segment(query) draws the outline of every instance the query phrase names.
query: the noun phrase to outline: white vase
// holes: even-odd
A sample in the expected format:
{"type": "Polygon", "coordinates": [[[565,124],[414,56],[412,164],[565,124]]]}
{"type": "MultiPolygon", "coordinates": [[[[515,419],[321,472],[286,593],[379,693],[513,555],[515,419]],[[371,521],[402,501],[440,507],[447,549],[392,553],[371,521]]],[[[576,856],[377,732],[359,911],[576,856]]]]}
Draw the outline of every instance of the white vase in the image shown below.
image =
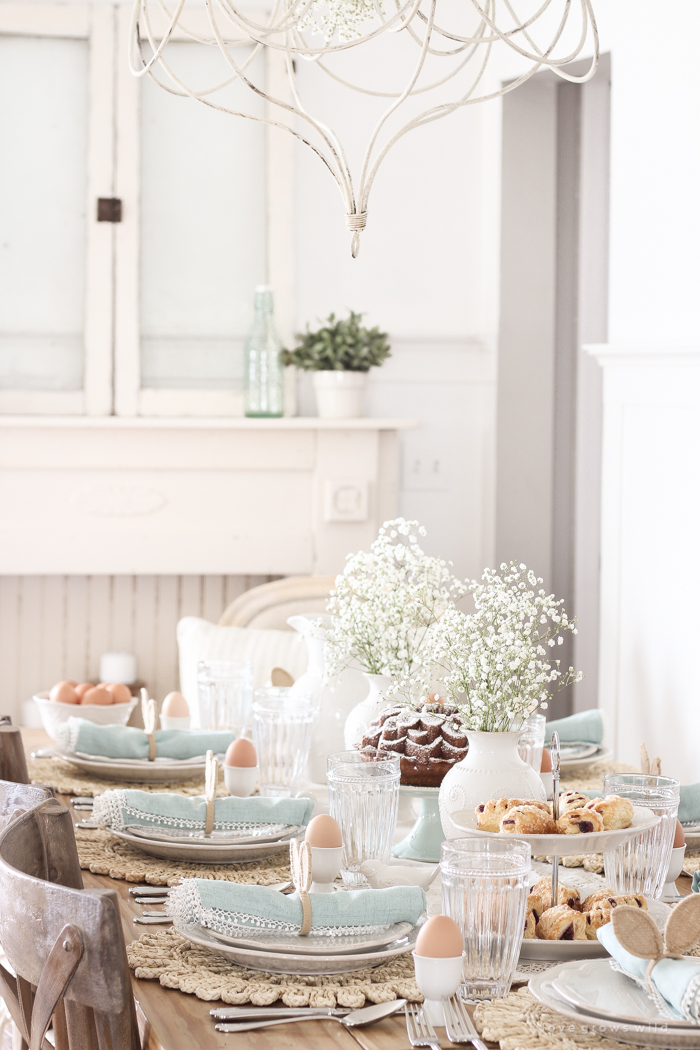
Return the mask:
{"type": "Polygon", "coordinates": [[[331,370],[326,371],[317,371],[313,373],[313,385],[315,393],[319,418],[331,419],[357,418],[362,416],[364,397],[367,380],[367,372],[331,370]]]}
{"type": "Polygon", "coordinates": [[[318,710],[314,722],[305,775],[310,782],[325,784],[326,777],[327,757],[330,753],[345,750],[344,729],[347,716],[363,694],[365,684],[359,672],[344,672],[336,681],[329,685],[324,683],[325,663],[324,649],[326,628],[331,618],[325,614],[300,614],[288,618],[286,622],[303,636],[308,652],[307,670],[292,686],[290,695],[297,693],[311,695],[318,710]]]}
{"type": "Polygon", "coordinates": [[[345,723],[344,738],[345,748],[349,750],[360,746],[363,737],[369,724],[375,720],[383,710],[391,706],[391,702],[383,699],[383,693],[392,682],[391,676],[365,673],[364,678],[369,682],[369,692],[365,699],[355,706],[349,714],[345,723]]]}
{"type": "Polygon", "coordinates": [[[442,782],[439,794],[439,812],[446,839],[465,837],[469,833],[463,829],[476,828],[476,806],[493,798],[516,798],[546,801],[546,792],[540,776],[518,753],[519,732],[492,732],[468,731],[469,753],[447,773],[442,782]]]}

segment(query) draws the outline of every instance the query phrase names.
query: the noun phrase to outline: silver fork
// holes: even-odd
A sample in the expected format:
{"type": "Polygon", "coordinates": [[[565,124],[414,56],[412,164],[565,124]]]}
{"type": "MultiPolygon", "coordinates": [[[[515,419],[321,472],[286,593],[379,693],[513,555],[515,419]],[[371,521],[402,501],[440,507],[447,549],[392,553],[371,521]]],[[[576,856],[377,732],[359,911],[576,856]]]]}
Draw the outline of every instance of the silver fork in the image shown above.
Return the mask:
{"type": "Polygon", "coordinates": [[[428,1020],[423,1010],[412,1003],[407,1003],[405,1009],[407,1033],[410,1042],[413,1047],[428,1047],[432,1050],[440,1050],[440,1042],[432,1025],[428,1020]]]}
{"type": "Polygon", "coordinates": [[[450,1042],[458,1044],[465,1043],[470,1044],[477,1050],[488,1050],[483,1041],[479,1038],[472,1020],[463,1002],[455,996],[443,1002],[447,1034],[450,1042]]]}

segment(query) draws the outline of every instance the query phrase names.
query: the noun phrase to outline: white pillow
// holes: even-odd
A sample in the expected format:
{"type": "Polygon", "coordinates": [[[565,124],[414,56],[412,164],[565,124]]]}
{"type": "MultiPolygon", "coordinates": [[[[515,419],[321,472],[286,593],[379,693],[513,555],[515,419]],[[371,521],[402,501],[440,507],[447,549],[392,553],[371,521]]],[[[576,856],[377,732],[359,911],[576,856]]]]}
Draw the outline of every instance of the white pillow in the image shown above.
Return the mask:
{"type": "Polygon", "coordinates": [[[177,624],[177,637],[179,652],[180,688],[190,707],[193,726],[199,726],[199,708],[197,678],[197,668],[200,660],[215,659],[239,661],[250,660],[253,666],[254,684],[256,688],[269,684],[270,671],[276,666],[288,671],[295,680],[303,674],[307,665],[307,650],[302,636],[294,630],[259,629],[217,625],[196,617],[185,617],[177,624]]]}

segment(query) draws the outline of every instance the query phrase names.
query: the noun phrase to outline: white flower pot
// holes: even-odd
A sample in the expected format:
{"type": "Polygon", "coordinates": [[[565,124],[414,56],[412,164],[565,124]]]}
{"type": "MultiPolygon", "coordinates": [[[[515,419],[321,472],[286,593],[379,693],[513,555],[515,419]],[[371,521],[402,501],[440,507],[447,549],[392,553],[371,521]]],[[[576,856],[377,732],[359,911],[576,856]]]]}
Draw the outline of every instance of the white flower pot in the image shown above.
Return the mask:
{"type": "Polygon", "coordinates": [[[346,749],[350,750],[360,746],[362,739],[369,724],[375,720],[384,709],[391,706],[391,702],[383,699],[383,693],[393,681],[390,676],[365,673],[364,676],[369,684],[369,692],[366,698],[354,707],[348,716],[345,725],[344,736],[346,749]]]}
{"type": "Polygon", "coordinates": [[[313,373],[313,384],[316,397],[319,418],[333,419],[362,417],[363,405],[368,373],[363,372],[331,370],[333,371],[317,371],[313,373]]]}
{"type": "Polygon", "coordinates": [[[442,782],[439,794],[439,807],[442,826],[446,839],[466,837],[463,828],[476,825],[475,806],[492,798],[516,798],[546,801],[546,791],[539,773],[521,758],[517,750],[521,732],[492,732],[468,731],[469,750],[467,756],[449,770],[442,782]],[[452,820],[453,815],[458,819],[459,827],[452,820]]]}

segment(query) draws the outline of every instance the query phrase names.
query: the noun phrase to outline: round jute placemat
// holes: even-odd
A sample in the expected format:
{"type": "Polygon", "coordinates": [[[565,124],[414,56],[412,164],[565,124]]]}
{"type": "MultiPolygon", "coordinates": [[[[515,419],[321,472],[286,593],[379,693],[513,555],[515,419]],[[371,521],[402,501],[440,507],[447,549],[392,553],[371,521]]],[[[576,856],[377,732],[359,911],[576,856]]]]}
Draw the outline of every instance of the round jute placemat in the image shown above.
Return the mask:
{"type": "MultiPolygon", "coordinates": [[[[182,781],[143,783],[134,783],[98,778],[86,774],[68,762],[57,758],[28,759],[28,773],[32,784],[50,786],[60,794],[94,797],[109,789],[135,788],[150,792],[172,792],[189,797],[204,794],[204,776],[182,781]]],[[[217,795],[228,796],[223,779],[223,772],[220,768],[217,795]]]]}
{"type": "MultiPolygon", "coordinates": [[[[480,1004],[475,1009],[474,1018],[475,1026],[484,1039],[498,1043],[502,1050],[585,1050],[630,1050],[630,1044],[603,1037],[597,1034],[595,1024],[581,1025],[539,1004],[527,988],[521,988],[503,998],[480,1004]]],[[[646,1047],[642,1041],[638,1046],[646,1047]]]]}
{"type": "Polygon", "coordinates": [[[290,880],[289,857],[289,848],[286,844],[277,854],[265,860],[246,864],[214,865],[169,861],[150,856],[117,838],[108,831],[100,829],[82,829],[76,825],[76,840],[81,868],[119,880],[161,886],[173,886],[185,878],[202,878],[260,885],[271,885],[290,880]]]}
{"type": "Polygon", "coordinates": [[[422,997],[415,983],[413,961],[410,953],[391,960],[376,968],[329,976],[305,976],[273,974],[234,965],[223,957],[191,943],[173,929],[145,933],[127,946],[128,961],[138,979],[158,980],[162,986],[181,991],[207,1001],[223,1000],[226,1004],[267,1006],[279,1000],[289,1007],[335,1007],[359,1008],[367,1002],[380,1003],[402,998],[421,1003],[422,997]]]}

